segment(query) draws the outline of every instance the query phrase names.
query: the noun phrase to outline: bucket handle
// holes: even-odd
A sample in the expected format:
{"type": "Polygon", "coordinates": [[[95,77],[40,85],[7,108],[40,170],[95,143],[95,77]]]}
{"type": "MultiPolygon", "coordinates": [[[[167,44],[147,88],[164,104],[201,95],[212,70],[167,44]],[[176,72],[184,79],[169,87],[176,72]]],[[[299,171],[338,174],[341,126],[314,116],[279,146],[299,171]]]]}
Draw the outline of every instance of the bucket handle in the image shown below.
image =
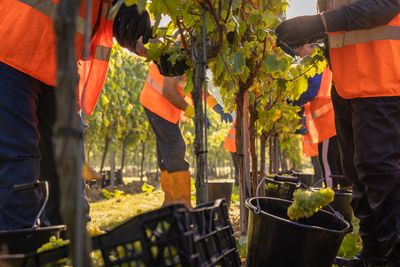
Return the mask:
{"type": "Polygon", "coordinates": [[[10,194],[12,193],[16,193],[28,190],[32,190],[42,186],[44,187],[44,196],[45,198],[37,215],[36,216],[31,228],[34,229],[38,228],[40,225],[40,218],[43,213],[48,201],[49,197],[49,193],[48,182],[46,181],[41,181],[37,180],[31,183],[19,184],[15,185],[9,190],[7,192],[0,196],[0,202],[10,194]]]}
{"type": "Polygon", "coordinates": [[[40,185],[44,187],[44,196],[45,198],[38,213],[32,226],[32,229],[36,229],[36,228],[40,227],[40,218],[44,211],[48,201],[49,197],[49,189],[48,182],[46,181],[39,181],[40,185]]]}
{"type": "MultiPolygon", "coordinates": [[[[254,209],[254,213],[259,214],[261,213],[261,209],[259,201],[260,194],[259,196],[259,190],[261,186],[266,178],[267,177],[263,177],[257,186],[256,193],[256,199],[257,205],[254,209]]],[[[333,215],[337,218],[344,220],[344,217],[329,204],[327,204],[327,207],[331,210],[333,215]]],[[[307,185],[300,181],[298,182],[303,185],[306,189],[311,190],[311,187],[307,185]]],[[[315,182],[313,186],[317,185],[320,182],[324,180],[324,178],[323,178],[315,182]]]]}
{"type": "Polygon", "coordinates": [[[259,190],[264,181],[265,181],[266,177],[263,177],[257,186],[256,191],[256,199],[257,205],[254,210],[254,211],[256,214],[260,214],[261,212],[261,208],[259,203],[259,199],[260,195],[259,194],[259,190]]]}

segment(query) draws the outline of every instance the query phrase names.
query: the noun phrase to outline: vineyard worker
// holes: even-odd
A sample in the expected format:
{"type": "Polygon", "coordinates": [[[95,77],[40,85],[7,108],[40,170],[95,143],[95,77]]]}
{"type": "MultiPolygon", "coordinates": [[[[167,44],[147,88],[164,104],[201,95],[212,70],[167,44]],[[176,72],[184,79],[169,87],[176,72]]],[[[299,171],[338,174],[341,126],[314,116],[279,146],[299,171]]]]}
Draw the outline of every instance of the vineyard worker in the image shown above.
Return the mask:
{"type": "MultiPolygon", "coordinates": [[[[54,22],[58,1],[10,0],[0,0],[0,92],[2,96],[0,102],[0,194],[7,192],[13,185],[33,182],[39,178],[49,182],[50,194],[46,213],[51,225],[63,224],[59,211],[59,200],[58,177],[53,153],[54,149],[52,143],[53,134],[52,130],[55,120],[55,99],[54,88],[56,84],[56,40],[54,22]]],[[[93,0],[90,27],[90,54],[86,59],[82,59],[85,27],[85,1],[83,1],[77,18],[76,47],[77,61],[80,76],[79,97],[81,107],[86,114],[91,114],[103,85],[107,71],[109,57],[114,36],[122,46],[131,48],[138,39],[142,37],[145,43],[152,33],[148,12],[138,13],[136,6],[127,7],[123,5],[116,16],[114,26],[110,15],[111,1],[93,0]]],[[[11,194],[0,203],[0,230],[5,230],[31,227],[43,200],[42,193],[38,190],[11,194]]],[[[42,224],[48,224],[43,215],[42,224]]]]}
{"type": "Polygon", "coordinates": [[[235,173],[234,176],[235,181],[235,185],[239,185],[239,181],[238,164],[236,146],[236,139],[235,141],[236,135],[236,129],[235,131],[236,124],[236,120],[234,120],[232,124],[224,141],[224,149],[229,152],[230,152],[231,155],[235,173]]]}
{"type": "Polygon", "coordinates": [[[400,64],[400,0],[373,0],[337,1],[319,1],[320,10],[328,10],[318,15],[297,17],[283,22],[276,30],[278,38],[292,47],[297,47],[312,42],[328,33],[329,39],[329,57],[333,74],[333,79],[336,89],[331,92],[335,113],[335,120],[339,145],[342,156],[342,165],[345,176],[354,183],[353,189],[352,204],[355,215],[360,219],[360,233],[363,244],[362,252],[352,261],[360,266],[385,262],[390,266],[400,266],[400,64]]]}
{"type": "Polygon", "coordinates": [[[313,180],[314,182],[318,181],[323,178],[321,166],[319,162],[318,151],[318,144],[314,143],[310,134],[307,129],[304,113],[304,107],[299,115],[303,117],[301,121],[302,127],[294,133],[302,135],[302,152],[305,156],[310,158],[314,173],[313,180]]]}
{"type": "Polygon", "coordinates": [[[318,157],[318,144],[314,144],[312,141],[311,137],[308,132],[304,132],[302,138],[302,150],[303,154],[307,157],[310,157],[314,172],[313,181],[319,181],[323,177],[321,168],[318,157]]]}
{"type": "MultiPolygon", "coordinates": [[[[145,84],[140,96],[140,101],[144,108],[147,117],[156,137],[157,153],[158,164],[161,171],[160,181],[162,189],[165,193],[164,200],[164,205],[175,202],[182,202],[191,207],[190,181],[189,164],[185,159],[186,146],[179,127],[179,122],[182,111],[187,118],[193,118],[194,114],[194,108],[185,100],[184,93],[185,80],[181,77],[166,77],[161,75],[156,64],[151,64],[145,84]]],[[[231,122],[232,118],[230,114],[224,113],[222,106],[218,104],[214,97],[208,95],[206,99],[208,106],[212,107],[221,117],[223,121],[231,122]]]]}
{"type": "MultiPolygon", "coordinates": [[[[340,165],[340,154],[337,141],[335,124],[334,119],[334,112],[331,99],[332,72],[327,67],[322,74],[318,74],[313,77],[308,79],[308,87],[307,89],[294,104],[298,106],[303,106],[306,120],[307,136],[311,139],[303,140],[318,145],[318,158],[320,165],[322,168],[322,172],[325,183],[328,187],[333,187],[333,184],[331,175],[342,175],[342,171],[340,165]]],[[[315,45],[307,44],[298,48],[297,51],[302,58],[311,54],[315,45]]]]}

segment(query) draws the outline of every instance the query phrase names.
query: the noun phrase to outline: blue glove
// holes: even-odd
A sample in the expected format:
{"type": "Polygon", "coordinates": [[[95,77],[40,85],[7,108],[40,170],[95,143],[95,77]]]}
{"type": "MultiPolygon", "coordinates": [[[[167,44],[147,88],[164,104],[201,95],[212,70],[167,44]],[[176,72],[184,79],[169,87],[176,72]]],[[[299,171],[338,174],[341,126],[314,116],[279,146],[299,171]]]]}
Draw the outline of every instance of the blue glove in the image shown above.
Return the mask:
{"type": "Polygon", "coordinates": [[[296,130],[295,133],[296,134],[302,135],[306,135],[308,132],[307,128],[306,127],[302,127],[302,128],[296,130]]]}
{"type": "Polygon", "coordinates": [[[232,114],[226,113],[224,112],[223,107],[219,104],[218,104],[213,107],[213,110],[221,116],[221,121],[228,123],[232,122],[233,120],[232,116],[230,115],[232,114]]]}

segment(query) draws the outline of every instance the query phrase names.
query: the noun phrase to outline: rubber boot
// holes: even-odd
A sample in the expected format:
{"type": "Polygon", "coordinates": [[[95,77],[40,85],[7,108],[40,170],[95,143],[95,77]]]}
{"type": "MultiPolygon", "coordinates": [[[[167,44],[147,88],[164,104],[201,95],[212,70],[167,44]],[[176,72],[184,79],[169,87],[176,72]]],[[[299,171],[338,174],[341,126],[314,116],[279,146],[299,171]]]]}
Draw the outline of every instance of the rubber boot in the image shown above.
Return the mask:
{"type": "Polygon", "coordinates": [[[168,172],[166,171],[161,171],[160,178],[160,184],[162,189],[164,193],[164,201],[162,205],[163,206],[165,206],[174,202],[173,191],[174,186],[173,183],[172,178],[168,172]]]}
{"type": "Polygon", "coordinates": [[[182,202],[187,206],[185,207],[191,208],[191,196],[190,175],[189,171],[177,171],[179,172],[175,172],[169,173],[172,178],[173,184],[173,198],[174,202],[182,202]]]}

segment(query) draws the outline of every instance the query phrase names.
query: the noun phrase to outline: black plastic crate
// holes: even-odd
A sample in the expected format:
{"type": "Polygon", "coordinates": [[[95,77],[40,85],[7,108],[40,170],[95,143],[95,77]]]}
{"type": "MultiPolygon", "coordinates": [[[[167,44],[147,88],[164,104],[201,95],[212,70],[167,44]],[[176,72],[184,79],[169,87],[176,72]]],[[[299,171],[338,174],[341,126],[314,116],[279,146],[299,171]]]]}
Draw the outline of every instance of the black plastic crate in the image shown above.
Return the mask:
{"type": "MultiPolygon", "coordinates": [[[[95,266],[120,267],[201,267],[212,266],[231,267],[240,266],[240,262],[232,229],[225,200],[218,200],[201,206],[189,211],[181,204],[171,205],[154,211],[139,215],[120,225],[109,232],[92,238],[92,257],[95,261],[95,266]]],[[[26,255],[6,255],[0,256],[0,264],[2,259],[11,266],[22,267],[37,267],[64,266],[71,261],[68,258],[69,245],[40,253],[33,253],[26,255]]]]}
{"type": "MultiPolygon", "coordinates": [[[[179,204],[165,207],[161,209],[139,215],[120,225],[109,232],[92,238],[92,256],[96,262],[96,266],[105,266],[112,267],[116,266],[137,267],[166,267],[199,266],[199,259],[198,255],[195,251],[193,241],[193,231],[190,230],[190,216],[184,205],[179,204]]],[[[0,257],[0,262],[3,260],[12,266],[32,267],[63,266],[69,262],[68,255],[69,245],[40,253],[34,253],[27,255],[7,255],[0,257]]]]}
{"type": "MultiPolygon", "coordinates": [[[[102,172],[101,187],[103,188],[109,186],[111,183],[111,171],[104,171],[102,172]]],[[[123,185],[124,183],[123,181],[122,170],[119,169],[114,172],[114,185],[123,185]]]]}
{"type": "Polygon", "coordinates": [[[105,266],[121,266],[125,263],[131,263],[123,266],[147,266],[151,267],[164,266],[193,266],[198,260],[194,255],[194,248],[192,243],[193,233],[189,227],[189,217],[183,205],[173,205],[152,212],[137,216],[125,223],[115,228],[111,232],[93,238],[92,241],[94,251],[100,250],[103,258],[105,266]]]}
{"type": "Polygon", "coordinates": [[[194,233],[194,242],[196,250],[199,254],[200,260],[200,266],[213,266],[230,267],[241,266],[240,260],[237,249],[232,227],[229,218],[227,205],[225,199],[220,199],[213,202],[207,203],[196,208],[191,212],[192,226],[194,233]]]}

